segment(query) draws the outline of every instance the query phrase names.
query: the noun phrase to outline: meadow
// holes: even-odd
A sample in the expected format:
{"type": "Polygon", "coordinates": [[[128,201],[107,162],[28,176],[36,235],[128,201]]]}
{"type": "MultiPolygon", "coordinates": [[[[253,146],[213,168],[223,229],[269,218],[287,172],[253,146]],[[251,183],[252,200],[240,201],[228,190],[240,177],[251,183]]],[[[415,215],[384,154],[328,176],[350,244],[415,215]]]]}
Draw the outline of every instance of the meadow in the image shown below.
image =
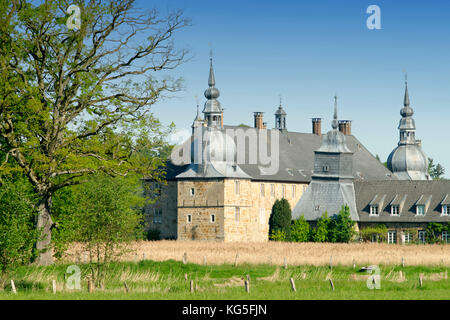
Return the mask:
{"type": "Polygon", "coordinates": [[[73,245],[68,255],[54,265],[46,267],[26,266],[18,268],[2,279],[0,286],[0,299],[172,299],[176,300],[195,299],[256,299],[260,300],[271,299],[362,299],[366,300],[401,299],[450,299],[450,281],[448,277],[450,246],[442,245],[335,244],[299,243],[281,243],[247,244],[167,241],[133,243],[130,252],[112,265],[104,288],[97,288],[90,294],[87,287],[88,266],[85,262],[79,245],[73,245]],[[70,290],[66,286],[67,267],[74,263],[81,267],[81,290],[70,290]],[[367,285],[369,273],[359,269],[372,263],[380,267],[380,289],[369,289],[367,285]],[[12,293],[10,279],[14,279],[17,294],[12,293]],[[56,280],[56,293],[53,293],[52,280],[56,280]],[[249,278],[249,293],[245,289],[245,282],[249,278]],[[297,290],[291,288],[291,277],[297,290]],[[182,261],[186,252],[186,261],[182,261]]]}

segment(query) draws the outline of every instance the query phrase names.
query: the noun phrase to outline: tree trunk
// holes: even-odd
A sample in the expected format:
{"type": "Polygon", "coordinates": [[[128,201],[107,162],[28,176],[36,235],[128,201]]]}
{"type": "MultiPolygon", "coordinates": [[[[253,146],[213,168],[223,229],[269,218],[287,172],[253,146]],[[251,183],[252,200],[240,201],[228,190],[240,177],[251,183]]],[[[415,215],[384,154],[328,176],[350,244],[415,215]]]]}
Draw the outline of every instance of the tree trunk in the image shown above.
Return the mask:
{"type": "Polygon", "coordinates": [[[41,266],[53,264],[53,256],[51,246],[51,228],[53,224],[50,214],[51,200],[51,195],[45,195],[41,200],[38,205],[38,213],[36,226],[38,231],[40,231],[39,237],[36,243],[36,249],[38,249],[38,256],[36,260],[36,264],[41,266]]]}

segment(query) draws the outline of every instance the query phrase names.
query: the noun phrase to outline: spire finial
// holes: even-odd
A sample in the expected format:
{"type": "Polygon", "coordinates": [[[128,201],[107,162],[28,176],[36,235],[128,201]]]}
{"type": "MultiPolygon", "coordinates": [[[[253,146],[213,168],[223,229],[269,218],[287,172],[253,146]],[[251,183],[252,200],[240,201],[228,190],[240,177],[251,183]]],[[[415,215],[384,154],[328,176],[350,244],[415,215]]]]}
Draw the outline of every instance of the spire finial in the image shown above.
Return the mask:
{"type": "Polygon", "coordinates": [[[282,105],[282,96],[283,95],[279,94],[279,102],[280,100],[279,104],[280,108],[282,105]]]}
{"type": "Polygon", "coordinates": [[[336,130],[338,128],[337,111],[337,96],[335,93],[334,100],[334,112],[332,124],[332,128],[336,130]]]}
{"type": "Polygon", "coordinates": [[[404,101],[404,105],[405,107],[409,107],[410,106],[410,102],[408,90],[407,74],[405,71],[405,90],[404,101]]]}

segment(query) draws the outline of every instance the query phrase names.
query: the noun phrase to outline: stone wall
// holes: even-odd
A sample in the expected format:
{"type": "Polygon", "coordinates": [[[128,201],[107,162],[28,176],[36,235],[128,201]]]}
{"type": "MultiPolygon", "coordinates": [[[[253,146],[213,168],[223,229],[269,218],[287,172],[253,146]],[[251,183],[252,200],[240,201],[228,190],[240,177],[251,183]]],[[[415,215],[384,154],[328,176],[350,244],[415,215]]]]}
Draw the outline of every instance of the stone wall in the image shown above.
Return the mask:
{"type": "Polygon", "coordinates": [[[167,184],[160,184],[160,192],[158,192],[155,182],[146,182],[150,184],[149,193],[146,195],[151,199],[156,198],[155,202],[145,206],[144,210],[146,225],[146,230],[153,229],[159,230],[161,238],[168,239],[177,239],[177,181],[167,181],[167,184]],[[161,210],[161,222],[155,222],[154,217],[155,209],[161,210]]]}

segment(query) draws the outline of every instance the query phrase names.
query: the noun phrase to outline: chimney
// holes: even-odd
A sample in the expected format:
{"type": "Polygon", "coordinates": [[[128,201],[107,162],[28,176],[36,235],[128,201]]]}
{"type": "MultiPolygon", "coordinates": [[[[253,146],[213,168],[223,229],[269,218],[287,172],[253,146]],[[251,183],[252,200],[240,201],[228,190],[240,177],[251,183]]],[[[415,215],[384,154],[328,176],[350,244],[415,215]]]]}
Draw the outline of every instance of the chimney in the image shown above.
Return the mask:
{"type": "Polygon", "coordinates": [[[263,116],[263,112],[254,112],[254,127],[258,129],[264,129],[263,116]]]}
{"type": "Polygon", "coordinates": [[[316,135],[321,136],[321,118],[312,118],[312,133],[316,135]]]}
{"type": "Polygon", "coordinates": [[[339,131],[343,133],[345,135],[351,135],[351,121],[349,120],[340,120],[339,123],[339,131]]]}

